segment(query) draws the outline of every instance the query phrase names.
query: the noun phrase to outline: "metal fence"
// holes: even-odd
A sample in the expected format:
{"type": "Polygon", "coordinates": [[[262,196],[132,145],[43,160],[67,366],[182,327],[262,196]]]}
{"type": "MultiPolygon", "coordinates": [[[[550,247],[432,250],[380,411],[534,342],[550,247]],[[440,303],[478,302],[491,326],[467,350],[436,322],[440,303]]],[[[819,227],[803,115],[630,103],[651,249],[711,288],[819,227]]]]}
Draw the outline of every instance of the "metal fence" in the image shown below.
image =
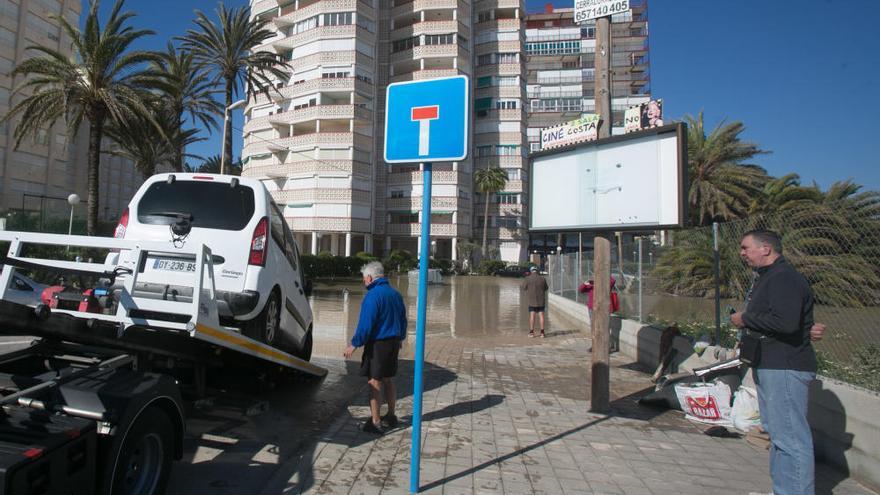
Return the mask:
{"type": "MultiPolygon", "coordinates": [[[[755,273],[739,258],[739,244],[743,234],[752,229],[772,229],[782,236],[783,254],[810,282],[816,302],[814,318],[828,326],[826,337],[816,344],[822,374],[880,391],[880,221],[872,208],[861,208],[852,201],[789,208],[770,214],[757,215],[711,227],[694,228],[667,232],[663,243],[655,236],[619,242],[613,237],[611,270],[621,299],[621,314],[645,322],[676,322],[685,333],[714,339],[716,328],[716,310],[720,315],[721,343],[731,345],[735,340],[735,332],[727,317],[729,305],[739,310],[755,273]],[[715,242],[718,246],[718,281],[719,303],[715,302],[715,242]]],[[[551,292],[584,303],[586,296],[577,292],[579,284],[592,277],[592,251],[549,257],[547,268],[551,292]]]]}

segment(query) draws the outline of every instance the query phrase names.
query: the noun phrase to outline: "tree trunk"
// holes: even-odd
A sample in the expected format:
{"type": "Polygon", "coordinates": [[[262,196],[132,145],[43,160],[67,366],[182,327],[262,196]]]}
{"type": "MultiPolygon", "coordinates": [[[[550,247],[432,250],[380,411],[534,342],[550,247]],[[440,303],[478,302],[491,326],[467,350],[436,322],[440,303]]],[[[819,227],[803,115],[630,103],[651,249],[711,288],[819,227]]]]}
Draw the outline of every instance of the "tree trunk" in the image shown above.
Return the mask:
{"type": "Polygon", "coordinates": [[[87,174],[87,189],[88,193],[87,208],[87,235],[92,236],[97,234],[98,221],[99,191],[100,152],[103,130],[103,116],[98,115],[94,115],[89,118],[90,127],[89,132],[88,165],[87,174]]]}
{"type": "Polygon", "coordinates": [[[489,203],[491,192],[486,191],[485,195],[484,214],[484,222],[482,242],[482,251],[483,259],[487,259],[487,241],[488,219],[488,213],[489,203]]]}
{"type": "MultiPolygon", "coordinates": [[[[172,167],[177,172],[183,172],[183,158],[185,151],[185,144],[181,141],[177,146],[173,146],[174,152],[172,167]]],[[[183,131],[183,121],[180,112],[176,112],[175,123],[175,127],[174,131],[177,135],[177,137],[182,137],[183,131]]]]}
{"type": "Polygon", "coordinates": [[[229,165],[232,160],[232,120],[231,115],[227,120],[226,115],[228,107],[232,104],[234,79],[226,79],[225,97],[224,118],[224,131],[225,139],[224,156],[220,165],[220,169],[226,173],[229,173],[229,165]]]}

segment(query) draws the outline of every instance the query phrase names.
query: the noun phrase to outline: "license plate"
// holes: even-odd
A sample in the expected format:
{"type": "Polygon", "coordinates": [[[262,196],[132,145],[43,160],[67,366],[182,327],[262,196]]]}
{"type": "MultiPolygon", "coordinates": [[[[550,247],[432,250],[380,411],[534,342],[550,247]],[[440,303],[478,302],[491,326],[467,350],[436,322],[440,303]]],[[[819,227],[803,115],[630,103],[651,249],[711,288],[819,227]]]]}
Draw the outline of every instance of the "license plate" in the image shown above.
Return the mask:
{"type": "Polygon", "coordinates": [[[176,272],[196,272],[196,263],[194,262],[158,258],[153,260],[153,264],[152,268],[155,270],[171,271],[176,272]]]}

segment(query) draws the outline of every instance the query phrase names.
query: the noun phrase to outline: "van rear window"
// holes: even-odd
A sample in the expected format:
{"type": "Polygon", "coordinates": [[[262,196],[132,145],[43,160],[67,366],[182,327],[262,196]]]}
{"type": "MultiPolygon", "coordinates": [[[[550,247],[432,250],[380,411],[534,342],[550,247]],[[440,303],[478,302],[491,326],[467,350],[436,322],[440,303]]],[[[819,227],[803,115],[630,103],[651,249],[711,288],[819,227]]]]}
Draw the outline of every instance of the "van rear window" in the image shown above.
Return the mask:
{"type": "Polygon", "coordinates": [[[194,227],[237,231],[245,228],[254,214],[255,209],[253,188],[241,185],[233,188],[227,183],[217,183],[197,181],[185,181],[179,180],[170,184],[164,181],[152,184],[142,197],[137,207],[138,221],[144,224],[171,224],[175,222],[172,213],[192,213],[192,223],[194,227]]]}

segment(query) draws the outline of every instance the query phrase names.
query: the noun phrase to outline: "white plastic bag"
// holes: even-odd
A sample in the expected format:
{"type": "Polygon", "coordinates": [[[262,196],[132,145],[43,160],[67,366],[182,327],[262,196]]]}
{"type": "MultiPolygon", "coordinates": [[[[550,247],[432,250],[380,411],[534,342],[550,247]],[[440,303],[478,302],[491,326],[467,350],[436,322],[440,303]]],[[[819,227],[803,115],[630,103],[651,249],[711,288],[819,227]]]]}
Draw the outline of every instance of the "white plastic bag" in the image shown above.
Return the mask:
{"type": "Polygon", "coordinates": [[[730,418],[730,408],[731,391],[728,385],[720,381],[715,381],[710,383],[691,383],[675,385],[675,391],[682,409],[686,414],[687,419],[709,424],[724,426],[732,426],[730,418]]]}
{"type": "Polygon", "coordinates": [[[733,405],[731,411],[731,420],[735,428],[740,431],[747,432],[753,427],[760,426],[761,421],[757,396],[755,389],[744,386],[740,386],[735,395],[733,405]]]}

